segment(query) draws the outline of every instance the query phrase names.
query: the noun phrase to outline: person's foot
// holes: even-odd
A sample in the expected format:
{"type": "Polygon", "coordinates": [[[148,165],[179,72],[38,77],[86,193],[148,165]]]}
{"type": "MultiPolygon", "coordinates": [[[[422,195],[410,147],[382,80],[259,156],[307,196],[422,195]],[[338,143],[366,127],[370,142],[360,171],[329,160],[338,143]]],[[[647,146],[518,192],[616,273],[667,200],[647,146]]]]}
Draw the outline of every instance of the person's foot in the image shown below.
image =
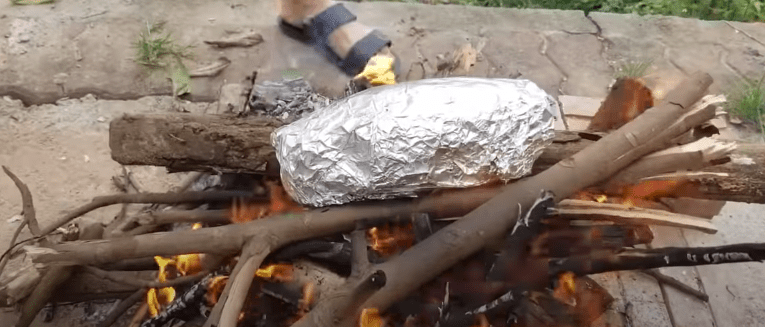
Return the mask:
{"type": "MultiPolygon", "coordinates": [[[[335,2],[327,0],[282,0],[281,12],[280,17],[284,22],[297,28],[310,28],[310,20],[336,4],[335,2]]],[[[353,20],[339,26],[329,33],[326,42],[331,50],[342,60],[347,58],[356,45],[370,35],[375,30],[354,20],[353,20]]],[[[366,63],[358,63],[357,67],[364,67],[362,74],[373,84],[392,84],[394,80],[392,68],[395,58],[388,45],[382,45],[373,56],[367,54],[368,59],[366,63]]]]}

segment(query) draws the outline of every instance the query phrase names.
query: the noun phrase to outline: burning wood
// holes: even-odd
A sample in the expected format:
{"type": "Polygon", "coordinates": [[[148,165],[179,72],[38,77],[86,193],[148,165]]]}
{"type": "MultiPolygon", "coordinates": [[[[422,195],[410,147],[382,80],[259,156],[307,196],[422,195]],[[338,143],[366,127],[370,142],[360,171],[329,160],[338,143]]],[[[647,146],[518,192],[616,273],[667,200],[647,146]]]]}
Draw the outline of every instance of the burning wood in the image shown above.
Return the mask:
{"type": "MultiPolygon", "coordinates": [[[[125,219],[139,227],[166,228],[170,231],[91,241],[63,241],[50,237],[40,244],[24,246],[28,259],[19,270],[31,274],[5,273],[0,277],[0,296],[15,303],[24,300],[24,319],[16,326],[26,326],[57,286],[81,270],[101,276],[119,275],[96,267],[124,260],[155,258],[157,281],[109,277],[131,286],[129,302],[145,302],[150,317],[141,326],[162,326],[174,319],[206,319],[205,326],[233,327],[252,319],[285,326],[489,326],[512,319],[523,325],[589,326],[614,299],[584,275],[607,271],[750,261],[765,259],[765,245],[749,244],[710,248],[629,249],[634,245],[648,243],[653,237],[647,225],[668,225],[714,233],[716,229],[710,220],[669,212],[662,199],[725,194],[725,188],[711,189],[707,181],[741,178],[729,158],[750,147],[735,148],[688,132],[710,119],[709,100],[692,107],[703,96],[712,78],[698,73],[667,96],[667,100],[608,135],[561,133],[535,164],[535,175],[509,184],[430,193],[419,198],[354,204],[309,210],[294,203],[270,173],[252,178],[250,188],[268,189],[268,199],[256,197],[253,192],[225,191],[154,194],[123,194],[99,198],[44,228],[36,227],[31,197],[22,186],[26,223],[40,236],[48,235],[77,216],[106,205],[121,203],[196,203],[182,210],[150,211],[125,219]],[[316,269],[310,278],[298,262],[329,256],[332,260],[320,261],[329,268],[316,269]],[[170,224],[198,222],[191,230],[170,230],[170,224]],[[200,305],[213,308],[206,318],[190,309],[200,305]],[[254,305],[273,310],[269,313],[250,311],[254,305]],[[196,208],[201,202],[210,207],[196,208]]],[[[206,117],[123,118],[112,123],[112,146],[117,160],[167,165],[176,168],[228,166],[231,170],[263,171],[272,152],[264,138],[280,123],[206,117]],[[145,129],[131,130],[130,125],[139,122],[161,127],[162,118],[175,122],[174,133],[151,146],[145,129]],[[233,152],[256,151],[257,160],[231,160],[223,147],[206,147],[209,137],[232,146],[233,152]],[[177,158],[162,151],[180,139],[184,153],[209,149],[210,153],[177,158]],[[132,156],[138,143],[151,159],[132,156]],[[227,135],[216,130],[233,126],[239,131],[227,135]],[[230,143],[246,136],[255,143],[230,143]],[[193,126],[202,134],[191,133],[186,127],[193,126]]],[[[752,157],[765,163],[764,150],[752,157]]]]}

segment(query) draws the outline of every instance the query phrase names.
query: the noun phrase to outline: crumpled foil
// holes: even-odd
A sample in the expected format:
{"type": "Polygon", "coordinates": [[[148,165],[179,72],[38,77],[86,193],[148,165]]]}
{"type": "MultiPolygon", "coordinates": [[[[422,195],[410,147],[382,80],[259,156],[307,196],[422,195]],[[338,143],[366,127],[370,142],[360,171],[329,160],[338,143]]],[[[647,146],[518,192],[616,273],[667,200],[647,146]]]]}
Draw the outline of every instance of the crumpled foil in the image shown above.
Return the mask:
{"type": "Polygon", "coordinates": [[[476,186],[497,179],[508,180],[522,177],[530,172],[533,163],[553,138],[555,100],[531,81],[514,79],[494,79],[461,77],[433,79],[372,88],[337,101],[275,131],[271,137],[281,169],[282,182],[290,195],[301,204],[318,207],[360,200],[416,196],[414,192],[439,187],[463,187],[476,186]]]}

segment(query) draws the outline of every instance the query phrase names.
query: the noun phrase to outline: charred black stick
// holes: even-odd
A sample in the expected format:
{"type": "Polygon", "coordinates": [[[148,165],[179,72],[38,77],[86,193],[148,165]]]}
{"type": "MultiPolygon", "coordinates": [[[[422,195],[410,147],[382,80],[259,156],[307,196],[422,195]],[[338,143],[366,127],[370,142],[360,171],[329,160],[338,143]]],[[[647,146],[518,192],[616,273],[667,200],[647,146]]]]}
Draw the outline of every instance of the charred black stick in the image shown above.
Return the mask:
{"type": "Polygon", "coordinates": [[[165,309],[156,316],[143,322],[140,326],[143,327],[161,327],[171,320],[177,318],[182,319],[187,318],[195,312],[193,305],[198,305],[203,301],[212,280],[212,276],[207,276],[199,282],[190,287],[189,289],[180,296],[175,298],[165,309]]]}
{"type": "Polygon", "coordinates": [[[765,260],[765,243],[745,243],[739,244],[711,247],[686,248],[674,247],[651,249],[642,249],[625,251],[620,254],[598,257],[583,256],[548,260],[549,272],[552,276],[568,271],[580,276],[611,271],[648,269],[665,267],[692,266],[760,261],[765,260]]]}

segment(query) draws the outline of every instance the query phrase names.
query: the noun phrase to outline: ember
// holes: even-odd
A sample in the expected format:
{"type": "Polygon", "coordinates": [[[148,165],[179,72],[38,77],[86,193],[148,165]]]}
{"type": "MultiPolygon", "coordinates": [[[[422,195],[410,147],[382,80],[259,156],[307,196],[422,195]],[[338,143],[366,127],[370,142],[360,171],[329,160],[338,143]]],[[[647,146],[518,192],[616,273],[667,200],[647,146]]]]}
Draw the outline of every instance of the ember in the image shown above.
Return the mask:
{"type": "Polygon", "coordinates": [[[293,278],[293,269],[292,265],[288,264],[273,264],[263,268],[261,268],[256,271],[256,276],[272,281],[287,282],[291,281],[293,278]]]}
{"type": "Polygon", "coordinates": [[[407,224],[402,226],[396,225],[388,225],[381,227],[373,227],[367,231],[367,235],[371,248],[383,257],[388,257],[412,246],[414,239],[414,232],[411,224],[407,224]]]}
{"type": "Polygon", "coordinates": [[[359,320],[359,327],[385,327],[385,322],[380,313],[378,309],[374,308],[366,308],[362,310],[359,320]]]}

